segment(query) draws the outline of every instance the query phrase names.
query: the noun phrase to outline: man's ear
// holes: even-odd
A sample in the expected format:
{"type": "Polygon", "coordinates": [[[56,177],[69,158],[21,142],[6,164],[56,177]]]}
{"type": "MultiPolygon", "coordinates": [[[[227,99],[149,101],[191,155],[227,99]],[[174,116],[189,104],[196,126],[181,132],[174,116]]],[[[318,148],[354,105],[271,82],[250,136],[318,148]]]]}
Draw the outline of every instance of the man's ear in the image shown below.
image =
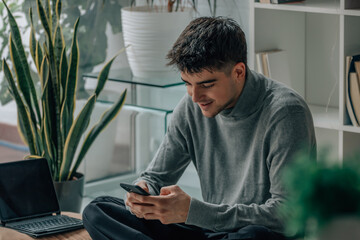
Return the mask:
{"type": "Polygon", "coordinates": [[[233,68],[233,75],[237,80],[241,82],[245,80],[246,74],[246,67],[244,63],[242,62],[240,62],[236,64],[233,68]]]}

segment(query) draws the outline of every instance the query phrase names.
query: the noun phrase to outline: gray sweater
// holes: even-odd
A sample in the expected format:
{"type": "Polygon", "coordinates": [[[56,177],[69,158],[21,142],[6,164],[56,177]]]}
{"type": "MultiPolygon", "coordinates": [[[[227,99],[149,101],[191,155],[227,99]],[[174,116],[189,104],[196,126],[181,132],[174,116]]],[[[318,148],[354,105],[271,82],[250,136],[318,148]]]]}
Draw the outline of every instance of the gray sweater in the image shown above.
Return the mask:
{"type": "Polygon", "coordinates": [[[161,187],[176,184],[190,162],[193,162],[199,176],[204,202],[192,197],[186,224],[194,225],[214,231],[232,231],[251,224],[263,225],[277,232],[283,232],[283,224],[277,213],[278,206],[283,203],[287,196],[281,177],[282,170],[292,161],[293,157],[300,149],[309,154],[316,154],[316,143],[312,116],[305,102],[297,93],[281,84],[249,70],[243,91],[236,104],[233,108],[224,110],[213,118],[208,118],[202,115],[201,110],[191,99],[187,94],[175,109],[165,137],[155,157],[138,179],[147,181],[151,194],[158,194],[161,187]]]}

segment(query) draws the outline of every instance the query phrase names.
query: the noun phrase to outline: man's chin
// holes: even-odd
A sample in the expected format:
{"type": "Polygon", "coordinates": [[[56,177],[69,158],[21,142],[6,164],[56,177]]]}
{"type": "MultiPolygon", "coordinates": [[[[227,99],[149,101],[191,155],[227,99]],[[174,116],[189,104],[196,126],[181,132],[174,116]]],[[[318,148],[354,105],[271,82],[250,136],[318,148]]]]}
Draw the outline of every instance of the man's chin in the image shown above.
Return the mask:
{"type": "Polygon", "coordinates": [[[208,118],[212,118],[216,116],[218,113],[219,112],[207,111],[202,110],[202,114],[206,117],[208,118]]]}

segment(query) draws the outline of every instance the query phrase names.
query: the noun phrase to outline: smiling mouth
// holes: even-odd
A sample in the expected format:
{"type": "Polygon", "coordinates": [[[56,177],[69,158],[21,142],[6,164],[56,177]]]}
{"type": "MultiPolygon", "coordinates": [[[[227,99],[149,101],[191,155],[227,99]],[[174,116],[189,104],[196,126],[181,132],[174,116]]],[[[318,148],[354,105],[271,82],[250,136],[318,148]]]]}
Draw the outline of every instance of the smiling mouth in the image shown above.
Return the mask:
{"type": "Polygon", "coordinates": [[[212,102],[213,101],[206,103],[199,103],[200,106],[205,107],[211,104],[212,102]]]}

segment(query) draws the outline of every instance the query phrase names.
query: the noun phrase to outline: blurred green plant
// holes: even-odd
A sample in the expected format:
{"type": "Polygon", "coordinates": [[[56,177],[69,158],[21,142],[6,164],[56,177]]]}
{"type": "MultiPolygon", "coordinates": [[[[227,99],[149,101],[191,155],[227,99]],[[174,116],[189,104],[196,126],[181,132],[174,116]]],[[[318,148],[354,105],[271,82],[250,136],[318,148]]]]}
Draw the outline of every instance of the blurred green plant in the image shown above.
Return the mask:
{"type": "Polygon", "coordinates": [[[305,155],[300,155],[298,159],[284,172],[284,181],[290,196],[283,209],[281,209],[281,213],[284,217],[288,234],[298,233],[298,234],[312,237],[316,234],[331,221],[338,217],[355,216],[360,216],[360,156],[355,156],[351,158],[344,159],[343,166],[333,164],[329,164],[329,158],[324,152],[318,156],[317,162],[315,159],[310,159],[305,155]]]}
{"type": "Polygon", "coordinates": [[[15,100],[17,105],[19,131],[24,141],[28,145],[31,157],[45,157],[48,161],[54,181],[64,181],[72,179],[89,148],[101,131],[114,119],[121,109],[125,101],[126,95],[126,89],[121,95],[118,101],[102,115],[100,119],[87,134],[83,143],[79,149],[79,154],[75,155],[81,138],[88,126],[97,99],[107,80],[111,65],[117,55],[105,64],[98,77],[97,87],[75,119],[74,114],[76,100],[76,88],[78,81],[79,55],[79,47],[77,39],[77,30],[79,26],[79,18],[75,21],[72,40],[68,55],[60,21],[61,11],[61,0],[57,0],[56,4],[51,7],[50,0],[45,0],[44,6],[41,0],[37,0],[37,11],[43,31],[46,36],[45,41],[37,40],[31,8],[29,12],[31,27],[29,43],[30,52],[40,81],[41,91],[39,98],[30,72],[30,67],[25,52],[18,25],[10,10],[2,0],[7,10],[11,31],[9,39],[9,47],[11,60],[15,75],[11,71],[5,58],[2,62],[3,70],[12,96],[15,100]]]}

